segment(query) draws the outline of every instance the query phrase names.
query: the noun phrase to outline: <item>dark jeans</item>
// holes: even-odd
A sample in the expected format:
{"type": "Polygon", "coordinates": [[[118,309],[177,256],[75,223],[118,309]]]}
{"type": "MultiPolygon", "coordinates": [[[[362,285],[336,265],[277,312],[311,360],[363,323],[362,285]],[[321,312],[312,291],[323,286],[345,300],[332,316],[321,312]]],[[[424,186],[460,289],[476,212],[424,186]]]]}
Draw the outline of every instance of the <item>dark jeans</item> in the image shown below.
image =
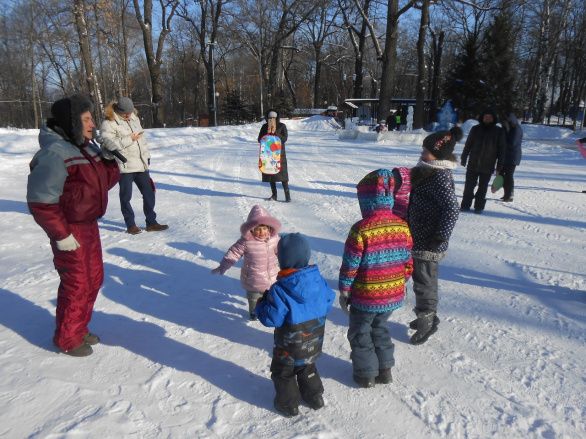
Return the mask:
{"type": "MultiPolygon", "coordinates": [[[[282,181],[282,184],[286,200],[290,200],[290,194],[289,190],[288,183],[287,181],[282,181]]],[[[276,200],[277,197],[277,191],[276,182],[271,181],[270,184],[272,195],[276,200]]]]}
{"type": "Polygon", "coordinates": [[[373,378],[379,375],[379,370],[393,367],[395,363],[394,360],[394,345],[392,342],[387,322],[392,312],[378,313],[372,313],[360,311],[351,306],[350,311],[349,328],[347,336],[351,347],[351,358],[353,366],[353,374],[359,377],[369,378],[373,378]]]}
{"type": "Polygon", "coordinates": [[[516,167],[516,165],[505,165],[502,170],[501,174],[504,180],[503,184],[504,192],[504,199],[512,198],[514,194],[514,178],[513,178],[516,167]]]}
{"type": "Polygon", "coordinates": [[[437,311],[438,297],[438,273],[439,263],[435,261],[430,261],[414,258],[413,263],[414,269],[412,275],[414,292],[416,297],[416,301],[415,312],[437,311]]]}
{"type": "Polygon", "coordinates": [[[143,197],[143,209],[146,219],[146,226],[151,225],[156,223],[156,214],[154,210],[155,204],[155,192],[150,178],[149,171],[144,172],[130,173],[122,173],[119,183],[120,190],[119,194],[122,213],[127,227],[136,226],[134,212],[130,202],[132,197],[133,183],[136,184],[143,197]]]}
{"type": "Polygon", "coordinates": [[[320,376],[314,363],[301,366],[287,365],[273,358],[271,365],[271,377],[276,391],[275,404],[284,407],[298,407],[301,397],[305,400],[309,400],[318,395],[322,395],[324,391],[320,376]]]}
{"type": "Polygon", "coordinates": [[[486,195],[491,176],[491,173],[482,173],[468,169],[466,173],[465,187],[461,204],[461,209],[470,209],[474,198],[474,210],[483,211],[486,203],[486,195]],[[478,183],[478,187],[475,194],[474,190],[478,183]]]}

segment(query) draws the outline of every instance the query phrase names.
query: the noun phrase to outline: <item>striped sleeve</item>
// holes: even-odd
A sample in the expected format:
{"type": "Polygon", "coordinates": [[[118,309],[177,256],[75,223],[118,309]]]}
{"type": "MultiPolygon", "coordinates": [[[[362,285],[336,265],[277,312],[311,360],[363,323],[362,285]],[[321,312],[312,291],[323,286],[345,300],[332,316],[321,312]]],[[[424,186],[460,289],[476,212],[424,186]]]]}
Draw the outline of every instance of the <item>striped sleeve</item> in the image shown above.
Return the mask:
{"type": "Polygon", "coordinates": [[[364,242],[362,237],[357,228],[353,226],[350,231],[346,240],[342,262],[339,275],[339,290],[342,295],[349,296],[350,294],[351,288],[357,275],[363,255],[364,249],[364,242]]]}

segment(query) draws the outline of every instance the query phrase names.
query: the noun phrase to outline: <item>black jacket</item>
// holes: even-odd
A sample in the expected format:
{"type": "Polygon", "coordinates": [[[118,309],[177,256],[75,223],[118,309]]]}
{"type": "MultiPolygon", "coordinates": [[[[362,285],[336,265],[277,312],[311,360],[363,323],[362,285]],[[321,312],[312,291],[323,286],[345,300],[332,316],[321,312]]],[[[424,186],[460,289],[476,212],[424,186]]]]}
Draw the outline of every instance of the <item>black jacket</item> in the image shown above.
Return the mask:
{"type": "Polygon", "coordinates": [[[513,165],[517,166],[520,164],[522,155],[521,145],[523,137],[522,129],[520,125],[512,125],[506,134],[507,144],[504,163],[506,165],[513,165]]]}
{"type": "MultiPolygon", "coordinates": [[[[277,135],[281,140],[282,147],[281,154],[281,169],[279,173],[272,175],[266,174],[262,174],[262,182],[271,182],[282,181],[289,182],[288,173],[286,153],[285,144],[287,140],[288,136],[287,128],[285,124],[281,123],[277,117],[277,123],[275,135],[277,135]]],[[[258,136],[258,140],[260,143],[260,139],[267,134],[268,127],[268,123],[264,123],[261,128],[258,136]]]]}
{"type": "Polygon", "coordinates": [[[467,162],[467,169],[486,174],[492,174],[496,168],[500,170],[504,164],[506,145],[505,131],[494,123],[486,124],[482,123],[473,127],[470,132],[466,141],[465,146],[461,155],[461,164],[465,167],[467,162]]]}
{"type": "Polygon", "coordinates": [[[417,166],[411,169],[411,190],[408,211],[408,222],[413,240],[412,254],[414,258],[438,261],[443,257],[448,248],[448,242],[454,228],[459,215],[459,206],[455,193],[455,187],[452,172],[447,169],[435,169],[421,166],[417,166]]]}

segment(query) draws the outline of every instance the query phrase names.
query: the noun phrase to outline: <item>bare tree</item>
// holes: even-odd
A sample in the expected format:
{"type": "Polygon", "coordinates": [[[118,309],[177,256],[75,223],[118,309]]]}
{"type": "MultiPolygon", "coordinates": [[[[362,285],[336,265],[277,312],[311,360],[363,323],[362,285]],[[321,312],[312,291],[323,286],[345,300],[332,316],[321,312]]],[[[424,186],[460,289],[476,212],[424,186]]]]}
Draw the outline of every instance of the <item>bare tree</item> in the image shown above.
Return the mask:
{"type": "Polygon", "coordinates": [[[84,74],[87,87],[87,91],[92,98],[95,104],[95,112],[98,120],[102,120],[103,108],[103,104],[97,78],[94,71],[89,34],[86,18],[86,5],[84,0],[74,0],[73,5],[73,14],[75,18],[75,23],[78,36],[81,56],[84,69],[84,74]]]}
{"type": "MultiPolygon", "coordinates": [[[[214,59],[214,52],[217,47],[218,34],[220,27],[220,19],[224,7],[230,2],[225,0],[183,0],[177,14],[188,22],[192,27],[199,43],[202,60],[206,71],[207,83],[207,101],[210,108],[210,113],[216,114],[217,111],[213,104],[216,102],[215,93],[215,74],[216,62],[214,59]]],[[[214,117],[213,124],[216,126],[217,122],[214,117]]]]}
{"type": "Polygon", "coordinates": [[[387,7],[387,17],[385,46],[382,59],[382,70],[381,85],[379,101],[379,115],[384,118],[388,115],[391,107],[392,92],[395,79],[396,52],[398,35],[399,18],[414,5],[414,1],[407,2],[403,7],[399,9],[399,0],[388,0],[387,7]]]}
{"type": "Polygon", "coordinates": [[[413,128],[418,129],[423,128],[424,122],[424,111],[425,89],[425,76],[426,72],[425,59],[425,40],[429,25],[429,14],[430,0],[422,0],[421,4],[417,6],[421,11],[421,16],[419,30],[419,35],[417,43],[418,68],[416,94],[416,102],[413,121],[413,128]]]}
{"type": "Polygon", "coordinates": [[[354,63],[353,86],[352,98],[362,98],[364,78],[364,66],[366,46],[368,35],[368,31],[371,26],[367,17],[371,6],[371,0],[365,0],[361,6],[359,11],[356,10],[356,4],[353,0],[351,4],[346,0],[338,0],[344,23],[344,27],[347,29],[350,42],[354,52],[354,63]],[[356,27],[354,24],[354,10],[360,17],[360,26],[356,27]]]}
{"type": "Polygon", "coordinates": [[[322,71],[325,60],[323,53],[324,49],[324,45],[329,37],[338,32],[336,20],[341,10],[335,7],[331,2],[319,6],[315,17],[309,19],[306,25],[302,26],[301,33],[305,35],[311,46],[313,51],[315,66],[313,93],[313,107],[318,108],[322,98],[321,93],[322,71]]]}
{"type": "Polygon", "coordinates": [[[163,98],[162,90],[163,86],[161,79],[161,68],[164,51],[165,39],[171,31],[171,23],[179,4],[178,0],[159,0],[160,10],[161,15],[160,30],[157,43],[156,52],[153,43],[153,4],[152,0],[142,0],[143,8],[142,13],[140,7],[139,0],[133,0],[136,17],[142,30],[143,36],[144,48],[150,75],[152,99],[151,98],[152,108],[153,126],[158,127],[164,125],[164,117],[161,105],[163,98]]]}

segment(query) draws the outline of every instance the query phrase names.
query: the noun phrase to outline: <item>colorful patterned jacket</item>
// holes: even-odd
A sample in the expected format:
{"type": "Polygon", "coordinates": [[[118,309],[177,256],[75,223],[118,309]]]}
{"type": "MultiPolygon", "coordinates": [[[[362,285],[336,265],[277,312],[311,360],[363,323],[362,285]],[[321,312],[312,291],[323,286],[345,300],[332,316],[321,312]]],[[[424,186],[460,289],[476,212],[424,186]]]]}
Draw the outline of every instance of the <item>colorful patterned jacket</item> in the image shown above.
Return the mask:
{"type": "Polygon", "coordinates": [[[387,312],[401,307],[405,294],[405,284],[413,270],[411,257],[412,239],[407,223],[392,212],[394,180],[390,170],[380,169],[367,174],[357,185],[358,198],[363,218],[352,226],[346,241],[342,263],[339,275],[339,286],[340,294],[349,297],[351,305],[359,310],[367,312],[387,312]]]}

